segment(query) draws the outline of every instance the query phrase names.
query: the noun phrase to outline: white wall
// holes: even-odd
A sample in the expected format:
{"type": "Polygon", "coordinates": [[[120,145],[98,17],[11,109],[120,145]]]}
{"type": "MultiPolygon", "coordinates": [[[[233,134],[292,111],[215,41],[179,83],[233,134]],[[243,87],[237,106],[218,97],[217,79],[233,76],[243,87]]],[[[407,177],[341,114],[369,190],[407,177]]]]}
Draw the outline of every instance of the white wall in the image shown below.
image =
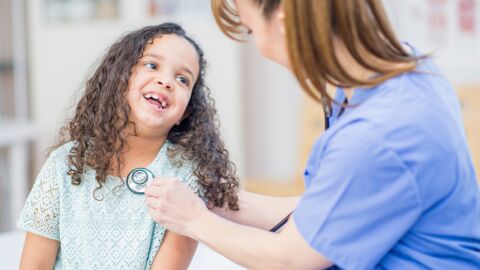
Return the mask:
{"type": "Polygon", "coordinates": [[[425,53],[433,53],[434,60],[443,70],[443,71],[455,85],[480,85],[480,1],[476,0],[457,0],[431,1],[405,0],[401,1],[385,0],[384,2],[391,19],[393,26],[401,40],[407,41],[425,53]],[[467,23],[472,22],[473,29],[462,26],[462,21],[467,23]],[[468,6],[473,3],[473,7],[468,6]]]}
{"type": "MultiPolygon", "coordinates": [[[[44,153],[45,149],[53,143],[59,128],[64,121],[67,110],[75,104],[74,94],[80,90],[87,76],[92,73],[95,67],[95,61],[100,58],[107,48],[125,31],[133,30],[146,25],[161,23],[166,20],[159,18],[150,18],[145,14],[146,6],[146,1],[121,1],[120,19],[116,21],[105,21],[58,23],[47,23],[44,19],[42,12],[42,1],[28,0],[29,30],[30,82],[32,111],[33,119],[37,124],[40,130],[39,139],[36,147],[37,153],[44,153]]],[[[241,99],[240,46],[222,35],[210,14],[197,14],[191,11],[182,17],[172,19],[182,24],[186,29],[200,44],[204,49],[207,60],[210,64],[208,69],[207,82],[212,90],[217,106],[222,127],[222,133],[233,159],[237,164],[240,174],[243,174],[243,152],[241,99]]],[[[36,156],[36,172],[45,156],[36,156]]],[[[210,12],[207,6],[206,12],[210,12]]]]}
{"type": "Polygon", "coordinates": [[[247,158],[246,162],[247,174],[249,178],[274,180],[279,181],[294,181],[298,166],[299,147],[301,143],[300,127],[302,94],[300,87],[291,73],[285,68],[262,57],[256,50],[252,44],[247,44],[244,49],[244,83],[245,103],[246,153],[247,158]]]}
{"type": "MultiPolygon", "coordinates": [[[[302,100],[300,87],[290,73],[283,68],[265,59],[258,54],[251,44],[245,47],[244,73],[245,77],[244,88],[246,143],[246,171],[249,178],[277,180],[286,181],[293,179],[299,166],[303,166],[298,159],[302,135],[299,130],[300,126],[302,100]]],[[[443,7],[440,1],[430,1],[407,0],[401,1],[385,0],[384,3],[394,27],[401,40],[409,42],[424,52],[434,52],[434,58],[451,81],[457,85],[480,84],[480,1],[475,0],[474,11],[461,11],[460,2],[469,2],[469,0],[445,0],[443,7]],[[460,16],[468,16],[469,12],[476,14],[475,23],[475,29],[474,33],[462,31],[460,25],[460,16]],[[435,29],[431,19],[442,15],[445,19],[445,27],[435,29]]]]}
{"type": "MultiPolygon", "coordinates": [[[[285,180],[294,179],[298,166],[299,146],[302,140],[299,131],[301,112],[301,92],[295,80],[289,72],[259,55],[251,44],[245,45],[230,40],[221,33],[209,13],[208,1],[203,0],[205,7],[201,16],[192,11],[174,20],[182,23],[204,48],[209,65],[208,83],[214,94],[225,140],[242,177],[285,180]]],[[[93,63],[100,57],[106,48],[124,32],[149,24],[159,23],[164,20],[157,18],[149,18],[145,15],[146,1],[121,1],[120,21],[100,21],[84,23],[48,24],[42,17],[42,1],[28,0],[29,40],[31,102],[34,119],[41,131],[36,150],[41,152],[51,145],[64,118],[66,110],[74,104],[73,94],[81,89],[83,81],[94,67],[93,63]]],[[[469,59],[480,59],[480,42],[479,36],[480,20],[477,19],[477,37],[464,36],[453,29],[458,17],[454,0],[447,0],[447,11],[450,21],[445,32],[444,42],[440,44],[432,42],[426,20],[431,12],[426,1],[407,0],[403,1],[384,1],[392,16],[393,24],[398,31],[402,40],[406,40],[426,51],[437,50],[437,61],[454,82],[468,83],[480,79],[478,62],[469,59]]],[[[36,159],[36,171],[44,157],[39,155],[36,159]]],[[[476,8],[479,15],[480,4],[476,4],[476,8]]]]}

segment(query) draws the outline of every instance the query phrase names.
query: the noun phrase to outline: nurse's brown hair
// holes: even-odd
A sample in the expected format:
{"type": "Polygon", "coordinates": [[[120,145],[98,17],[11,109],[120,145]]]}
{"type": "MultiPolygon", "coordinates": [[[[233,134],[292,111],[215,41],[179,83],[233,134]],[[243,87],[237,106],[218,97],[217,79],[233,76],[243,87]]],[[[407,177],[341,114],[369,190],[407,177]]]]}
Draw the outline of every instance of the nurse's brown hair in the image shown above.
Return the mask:
{"type": "MultiPolygon", "coordinates": [[[[420,58],[410,55],[402,46],[391,27],[381,0],[242,0],[252,1],[261,9],[265,19],[269,20],[274,12],[282,5],[285,13],[285,26],[289,58],[292,69],[298,81],[306,93],[317,101],[323,100],[329,104],[333,100],[326,91],[326,82],[344,88],[363,86],[372,86],[405,72],[414,70],[416,61],[420,58]],[[359,66],[376,73],[378,75],[368,79],[355,78],[348,71],[349,67],[344,66],[339,62],[334,49],[339,44],[343,44],[350,55],[359,66]]],[[[229,37],[239,40],[244,32],[234,5],[230,0],[211,0],[213,14],[221,30],[229,37]]]]}

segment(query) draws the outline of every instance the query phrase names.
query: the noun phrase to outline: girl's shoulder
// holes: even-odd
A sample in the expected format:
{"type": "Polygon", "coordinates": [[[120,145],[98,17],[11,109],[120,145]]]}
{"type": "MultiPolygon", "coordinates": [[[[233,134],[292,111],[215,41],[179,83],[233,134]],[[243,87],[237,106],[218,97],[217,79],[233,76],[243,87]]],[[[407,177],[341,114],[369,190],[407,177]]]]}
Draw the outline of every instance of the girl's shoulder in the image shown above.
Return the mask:
{"type": "Polygon", "coordinates": [[[52,155],[53,153],[62,155],[69,154],[72,148],[74,147],[75,143],[74,141],[68,141],[57,147],[52,151],[52,155]]]}
{"type": "Polygon", "coordinates": [[[54,159],[58,162],[62,160],[66,160],[70,154],[71,153],[71,149],[74,147],[75,143],[74,141],[69,141],[57,147],[50,152],[49,158],[53,158],[54,159]]]}
{"type": "Polygon", "coordinates": [[[201,188],[197,178],[194,173],[197,163],[193,160],[189,159],[185,156],[184,156],[182,151],[176,148],[177,147],[174,143],[167,141],[160,151],[157,157],[151,165],[150,167],[155,175],[160,175],[166,177],[176,177],[180,179],[197,193],[201,193],[201,188]]]}
{"type": "Polygon", "coordinates": [[[191,174],[196,166],[194,166],[195,162],[189,159],[184,156],[182,151],[173,143],[167,140],[160,150],[156,158],[152,164],[153,169],[160,169],[165,173],[169,173],[173,175],[183,174],[191,174]]]}
{"type": "Polygon", "coordinates": [[[57,147],[50,152],[43,166],[44,168],[48,168],[53,171],[61,178],[68,178],[68,173],[67,173],[70,168],[69,161],[69,156],[71,153],[71,151],[75,144],[72,140],[57,147]]]}

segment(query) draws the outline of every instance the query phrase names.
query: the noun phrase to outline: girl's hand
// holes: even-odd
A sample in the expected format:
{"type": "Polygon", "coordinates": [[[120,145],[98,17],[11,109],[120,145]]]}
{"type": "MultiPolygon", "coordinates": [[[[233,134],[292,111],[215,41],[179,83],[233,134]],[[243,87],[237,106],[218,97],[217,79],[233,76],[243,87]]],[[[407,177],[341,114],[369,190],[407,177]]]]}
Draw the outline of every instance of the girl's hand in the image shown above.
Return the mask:
{"type": "Polygon", "coordinates": [[[161,178],[157,177],[145,188],[145,201],[147,205],[149,215],[157,222],[165,228],[174,232],[188,236],[195,239],[193,230],[195,227],[195,222],[204,214],[209,212],[203,201],[188,187],[177,178],[161,178]]]}

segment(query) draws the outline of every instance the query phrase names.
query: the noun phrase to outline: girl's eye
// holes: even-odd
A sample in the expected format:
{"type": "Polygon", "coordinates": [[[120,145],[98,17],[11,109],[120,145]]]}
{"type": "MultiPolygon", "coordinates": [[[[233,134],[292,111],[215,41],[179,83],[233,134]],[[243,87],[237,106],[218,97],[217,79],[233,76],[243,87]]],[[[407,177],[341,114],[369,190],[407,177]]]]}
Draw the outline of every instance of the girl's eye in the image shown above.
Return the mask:
{"type": "Polygon", "coordinates": [[[157,70],[158,68],[156,64],[152,63],[146,63],[143,65],[149,69],[153,70],[157,70]]]}
{"type": "Polygon", "coordinates": [[[181,75],[180,75],[176,77],[176,80],[183,84],[188,86],[189,82],[189,81],[185,76],[181,75]]]}

